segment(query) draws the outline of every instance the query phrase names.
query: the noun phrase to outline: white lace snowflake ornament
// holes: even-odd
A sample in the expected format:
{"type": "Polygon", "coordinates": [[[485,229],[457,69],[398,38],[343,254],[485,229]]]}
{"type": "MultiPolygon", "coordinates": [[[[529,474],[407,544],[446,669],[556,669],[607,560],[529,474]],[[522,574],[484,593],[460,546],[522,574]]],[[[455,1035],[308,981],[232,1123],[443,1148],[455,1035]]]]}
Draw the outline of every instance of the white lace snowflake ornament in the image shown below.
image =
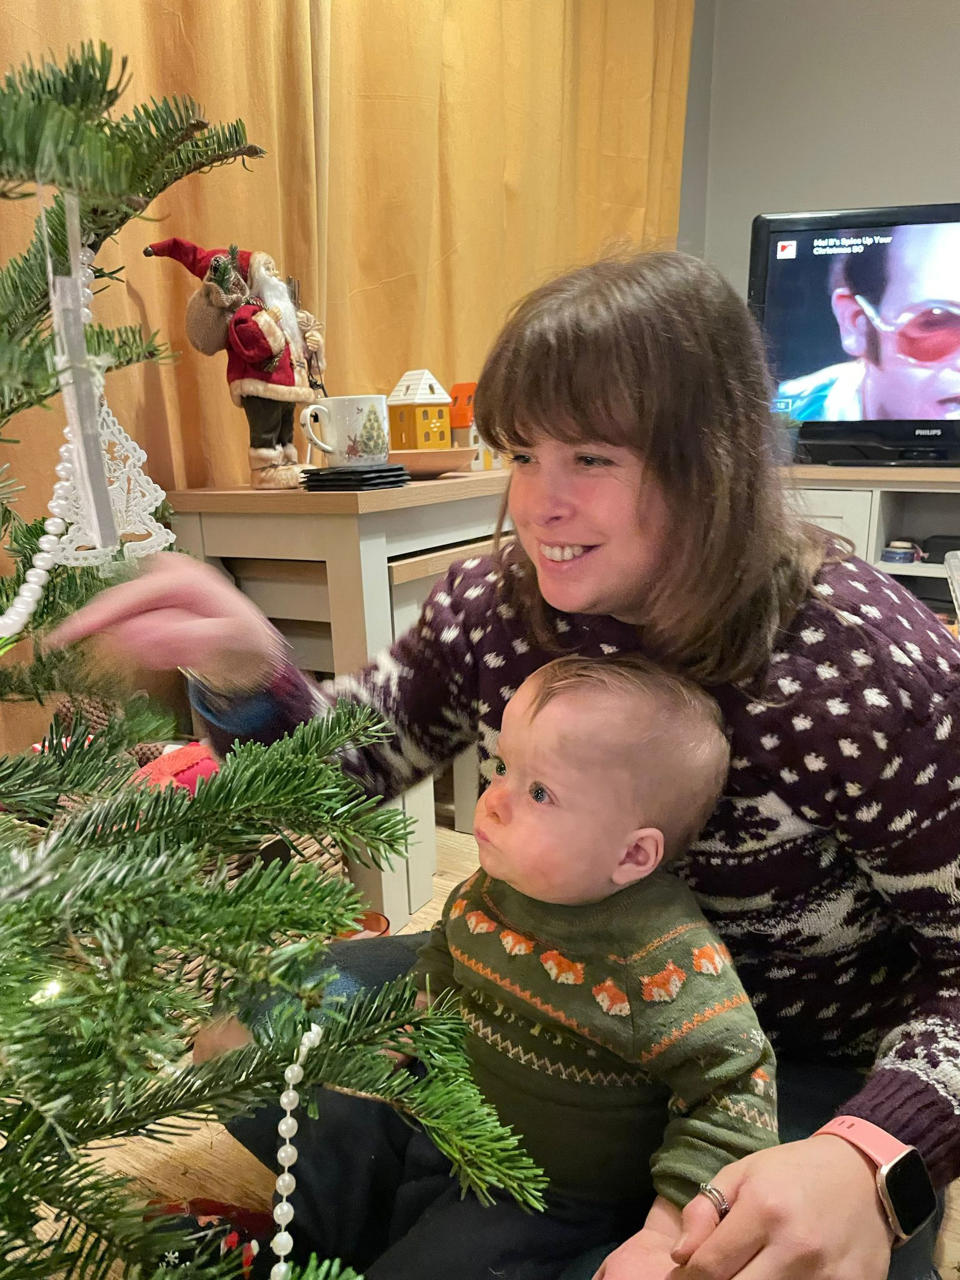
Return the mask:
{"type": "MultiPolygon", "coordinates": [[[[155,519],[153,513],[165,497],[164,490],[142,470],[147,454],[122,428],[102,395],[102,374],[96,379],[98,395],[97,429],[107,490],[114,522],[125,559],[138,558],[164,549],[174,542],[174,534],[155,519]]],[[[63,516],[69,528],[61,539],[58,561],[66,565],[81,567],[106,563],[114,558],[117,547],[100,547],[91,528],[87,507],[78,487],[64,494],[63,516]]]]}

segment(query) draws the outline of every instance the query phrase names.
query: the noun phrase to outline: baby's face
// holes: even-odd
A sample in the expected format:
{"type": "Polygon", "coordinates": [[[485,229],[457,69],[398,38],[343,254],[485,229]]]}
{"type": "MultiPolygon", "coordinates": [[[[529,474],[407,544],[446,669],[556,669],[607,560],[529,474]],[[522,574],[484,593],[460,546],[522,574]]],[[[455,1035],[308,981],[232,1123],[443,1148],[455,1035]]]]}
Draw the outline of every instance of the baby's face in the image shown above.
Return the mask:
{"type": "Polygon", "coordinates": [[[613,697],[599,690],[561,692],[531,718],[538,683],[535,676],[524,682],[505,709],[492,782],[477,802],[474,827],[482,868],[531,898],[560,905],[599,901],[621,888],[611,877],[635,829],[643,825],[637,812],[636,771],[644,768],[641,760],[625,760],[623,749],[613,745],[626,736],[610,730],[624,712],[613,697]]]}

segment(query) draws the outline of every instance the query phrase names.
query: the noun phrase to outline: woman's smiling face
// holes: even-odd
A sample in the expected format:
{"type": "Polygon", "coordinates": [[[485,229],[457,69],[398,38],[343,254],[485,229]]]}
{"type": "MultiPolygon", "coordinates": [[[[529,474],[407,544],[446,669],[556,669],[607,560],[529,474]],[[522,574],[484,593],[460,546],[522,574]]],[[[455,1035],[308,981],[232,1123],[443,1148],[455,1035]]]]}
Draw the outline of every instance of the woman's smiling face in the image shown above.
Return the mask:
{"type": "Polygon", "coordinates": [[[540,592],[549,605],[563,612],[610,615],[629,623],[643,623],[643,603],[648,583],[662,565],[668,511],[659,485],[647,473],[642,459],[631,449],[600,443],[568,443],[538,436],[531,446],[513,451],[508,507],[519,541],[536,570],[540,592]]]}

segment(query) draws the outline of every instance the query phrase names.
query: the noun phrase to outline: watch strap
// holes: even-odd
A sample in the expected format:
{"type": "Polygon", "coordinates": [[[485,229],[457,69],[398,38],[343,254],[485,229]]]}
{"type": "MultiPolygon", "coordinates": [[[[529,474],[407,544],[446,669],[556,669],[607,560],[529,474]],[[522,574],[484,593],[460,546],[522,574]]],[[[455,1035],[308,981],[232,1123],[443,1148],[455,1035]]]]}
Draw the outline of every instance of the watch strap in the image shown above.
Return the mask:
{"type": "Polygon", "coordinates": [[[827,1134],[843,1138],[859,1149],[880,1168],[889,1164],[911,1148],[878,1126],[864,1119],[848,1116],[837,1116],[817,1130],[813,1136],[817,1136],[827,1134]]]}

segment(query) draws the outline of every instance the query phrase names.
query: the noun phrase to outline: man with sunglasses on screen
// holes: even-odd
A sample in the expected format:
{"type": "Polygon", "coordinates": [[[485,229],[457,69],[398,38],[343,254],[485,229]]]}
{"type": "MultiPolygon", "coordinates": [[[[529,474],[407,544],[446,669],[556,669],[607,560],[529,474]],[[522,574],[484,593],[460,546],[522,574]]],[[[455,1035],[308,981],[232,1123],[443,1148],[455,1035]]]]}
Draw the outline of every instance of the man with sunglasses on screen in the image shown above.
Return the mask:
{"type": "Polygon", "coordinates": [[[779,384],[778,396],[790,400],[790,417],[799,421],[919,420],[960,418],[960,227],[955,223],[895,227],[891,242],[837,257],[831,275],[831,304],[843,349],[852,359],[779,384]]]}

